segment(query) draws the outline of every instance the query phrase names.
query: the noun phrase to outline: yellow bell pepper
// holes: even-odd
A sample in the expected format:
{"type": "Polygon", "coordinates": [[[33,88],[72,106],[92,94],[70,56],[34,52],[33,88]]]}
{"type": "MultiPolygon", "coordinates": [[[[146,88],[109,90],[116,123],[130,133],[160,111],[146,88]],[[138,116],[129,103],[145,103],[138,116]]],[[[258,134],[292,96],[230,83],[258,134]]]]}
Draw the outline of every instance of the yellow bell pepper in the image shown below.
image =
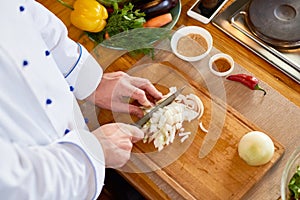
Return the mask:
{"type": "Polygon", "coordinates": [[[79,29],[91,32],[99,32],[105,28],[106,24],[106,20],[108,17],[108,13],[106,8],[98,2],[95,0],[76,0],[73,6],[73,10],[70,17],[71,23],[79,29]]]}

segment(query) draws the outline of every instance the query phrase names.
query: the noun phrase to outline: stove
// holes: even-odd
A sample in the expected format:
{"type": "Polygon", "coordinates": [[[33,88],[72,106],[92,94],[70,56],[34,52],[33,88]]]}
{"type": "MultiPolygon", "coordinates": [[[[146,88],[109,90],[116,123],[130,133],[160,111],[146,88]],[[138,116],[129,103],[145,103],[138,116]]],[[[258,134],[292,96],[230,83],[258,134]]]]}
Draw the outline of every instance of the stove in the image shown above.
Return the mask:
{"type": "Polygon", "coordinates": [[[300,0],[237,0],[224,10],[213,19],[212,23],[221,30],[259,56],[264,59],[300,84],[300,0]]]}

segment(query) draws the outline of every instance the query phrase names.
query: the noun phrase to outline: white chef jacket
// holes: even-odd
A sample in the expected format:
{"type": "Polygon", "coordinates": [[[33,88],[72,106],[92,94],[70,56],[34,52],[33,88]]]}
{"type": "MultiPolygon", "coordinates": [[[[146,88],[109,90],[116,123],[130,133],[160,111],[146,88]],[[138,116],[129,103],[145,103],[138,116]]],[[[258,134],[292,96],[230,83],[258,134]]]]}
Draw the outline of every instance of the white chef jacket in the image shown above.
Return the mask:
{"type": "Polygon", "coordinates": [[[67,38],[67,30],[62,22],[40,4],[32,0],[7,0],[0,3],[0,85],[1,89],[0,96],[0,199],[56,199],[90,199],[97,198],[103,186],[105,169],[104,156],[101,146],[96,139],[88,130],[75,98],[83,99],[92,93],[99,83],[102,76],[102,70],[96,61],[92,58],[84,47],[67,38]]]}

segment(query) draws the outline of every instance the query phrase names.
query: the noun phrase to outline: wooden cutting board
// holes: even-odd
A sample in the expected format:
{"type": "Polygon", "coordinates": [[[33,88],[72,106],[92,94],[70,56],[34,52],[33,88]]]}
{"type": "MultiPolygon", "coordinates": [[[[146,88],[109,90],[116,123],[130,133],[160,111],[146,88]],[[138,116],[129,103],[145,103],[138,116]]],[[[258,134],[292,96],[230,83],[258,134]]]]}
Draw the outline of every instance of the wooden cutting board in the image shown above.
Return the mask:
{"type": "MultiPolygon", "coordinates": [[[[211,97],[209,92],[203,87],[189,78],[184,71],[180,71],[177,67],[167,62],[163,62],[129,69],[128,73],[135,76],[146,77],[154,83],[166,87],[188,85],[188,89],[184,90],[184,94],[194,93],[202,100],[205,109],[203,117],[190,123],[185,123],[185,129],[193,132],[192,136],[182,144],[178,136],[173,144],[159,152],[154,147],[152,143],[151,144],[140,142],[135,145],[133,151],[134,152],[130,162],[122,169],[122,173],[143,172],[148,172],[153,171],[163,180],[173,188],[185,199],[239,199],[243,197],[250,188],[256,184],[279,159],[284,152],[284,147],[278,142],[272,138],[275,146],[275,154],[270,162],[262,166],[256,167],[252,167],[246,164],[238,155],[237,146],[242,136],[250,131],[258,130],[263,131],[246,119],[236,111],[217,98],[211,97]],[[199,151],[206,134],[198,126],[200,120],[208,130],[211,125],[218,126],[222,131],[221,135],[215,146],[209,154],[204,158],[199,158],[199,151]],[[224,121],[217,118],[212,119],[212,110],[221,115],[225,113],[224,121]],[[219,123],[214,123],[215,119],[219,123]]],[[[114,114],[109,116],[115,121],[124,121],[124,114],[114,114]]],[[[105,112],[101,111],[99,116],[108,116],[105,112]]]]}

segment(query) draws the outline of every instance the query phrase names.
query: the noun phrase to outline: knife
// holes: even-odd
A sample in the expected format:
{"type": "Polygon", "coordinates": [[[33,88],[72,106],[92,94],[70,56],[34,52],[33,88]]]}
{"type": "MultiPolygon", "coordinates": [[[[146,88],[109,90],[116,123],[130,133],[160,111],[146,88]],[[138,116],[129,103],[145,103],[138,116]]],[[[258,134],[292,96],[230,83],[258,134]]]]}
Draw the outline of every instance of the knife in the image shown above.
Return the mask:
{"type": "Polygon", "coordinates": [[[149,112],[136,122],[131,125],[133,125],[139,128],[142,128],[145,123],[149,121],[149,120],[152,116],[154,112],[155,112],[161,108],[162,108],[172,103],[180,93],[184,90],[185,86],[184,86],[172,94],[164,100],[158,105],[151,109],[151,111],[149,112]]]}

